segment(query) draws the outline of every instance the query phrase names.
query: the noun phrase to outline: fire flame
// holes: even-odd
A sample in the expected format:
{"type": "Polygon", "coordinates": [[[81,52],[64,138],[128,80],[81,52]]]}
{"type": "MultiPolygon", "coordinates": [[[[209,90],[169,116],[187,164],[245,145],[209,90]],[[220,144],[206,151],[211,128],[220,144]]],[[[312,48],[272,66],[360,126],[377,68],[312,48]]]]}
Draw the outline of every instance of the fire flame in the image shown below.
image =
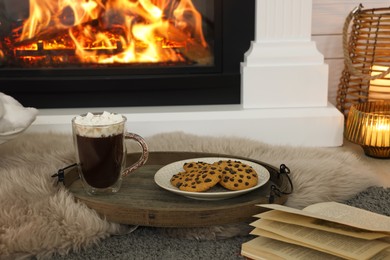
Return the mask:
{"type": "Polygon", "coordinates": [[[74,49],[79,61],[85,63],[102,63],[106,64],[117,63],[148,62],[152,63],[161,62],[185,62],[189,60],[196,63],[207,64],[211,62],[211,56],[209,47],[202,30],[202,17],[190,0],[175,1],[171,0],[30,0],[29,18],[24,22],[18,41],[29,43],[19,48],[24,50],[31,49],[38,49],[37,44],[41,41],[45,50],[56,49],[74,49]]]}

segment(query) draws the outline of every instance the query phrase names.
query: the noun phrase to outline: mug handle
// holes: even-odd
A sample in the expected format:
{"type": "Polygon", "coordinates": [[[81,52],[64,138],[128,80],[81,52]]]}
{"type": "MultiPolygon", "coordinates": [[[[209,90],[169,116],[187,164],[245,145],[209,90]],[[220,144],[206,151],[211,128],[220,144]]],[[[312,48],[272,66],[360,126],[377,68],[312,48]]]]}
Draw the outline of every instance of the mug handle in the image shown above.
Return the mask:
{"type": "Polygon", "coordinates": [[[126,132],[125,135],[125,139],[131,139],[136,141],[140,145],[142,149],[142,153],[140,157],[137,162],[126,168],[124,170],[122,173],[122,177],[124,177],[126,176],[140,167],[145,164],[148,159],[149,153],[148,147],[144,139],[140,136],[134,133],[130,133],[126,132]]]}

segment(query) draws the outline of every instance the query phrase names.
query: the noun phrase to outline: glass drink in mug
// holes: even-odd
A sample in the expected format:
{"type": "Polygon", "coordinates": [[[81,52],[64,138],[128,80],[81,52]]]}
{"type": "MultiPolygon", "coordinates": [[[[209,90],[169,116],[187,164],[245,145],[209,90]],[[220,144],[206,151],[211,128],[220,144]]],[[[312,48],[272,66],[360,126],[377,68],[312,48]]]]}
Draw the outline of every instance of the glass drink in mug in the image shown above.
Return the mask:
{"type": "Polygon", "coordinates": [[[126,131],[125,125],[127,120],[125,116],[107,112],[101,113],[88,113],[83,115],[77,116],[72,119],[72,129],[77,163],[80,177],[85,191],[89,194],[110,194],[118,192],[122,183],[122,178],[145,164],[148,158],[148,147],[144,139],[140,136],[126,131]],[[126,167],[126,155],[127,153],[125,141],[129,139],[138,143],[142,149],[141,157],[132,165],[126,167]]]}

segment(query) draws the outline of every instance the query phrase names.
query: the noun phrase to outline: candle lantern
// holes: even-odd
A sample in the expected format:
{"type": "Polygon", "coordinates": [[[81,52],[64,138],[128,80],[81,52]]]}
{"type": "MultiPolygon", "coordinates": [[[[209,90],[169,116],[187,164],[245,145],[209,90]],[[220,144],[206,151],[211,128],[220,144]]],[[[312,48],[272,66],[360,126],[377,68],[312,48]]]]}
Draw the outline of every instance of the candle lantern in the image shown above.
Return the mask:
{"type": "Polygon", "coordinates": [[[349,110],[352,105],[371,101],[386,100],[390,100],[390,11],[390,7],[383,8],[365,9],[361,5],[350,12],[345,21],[343,31],[344,68],[341,76],[337,94],[337,108],[343,113],[345,117],[349,116],[349,110]]]}
{"type": "Polygon", "coordinates": [[[384,159],[386,158],[390,158],[390,101],[371,101],[352,105],[349,110],[344,133],[346,138],[352,142],[360,145],[363,149],[366,155],[371,157],[384,159]]]}

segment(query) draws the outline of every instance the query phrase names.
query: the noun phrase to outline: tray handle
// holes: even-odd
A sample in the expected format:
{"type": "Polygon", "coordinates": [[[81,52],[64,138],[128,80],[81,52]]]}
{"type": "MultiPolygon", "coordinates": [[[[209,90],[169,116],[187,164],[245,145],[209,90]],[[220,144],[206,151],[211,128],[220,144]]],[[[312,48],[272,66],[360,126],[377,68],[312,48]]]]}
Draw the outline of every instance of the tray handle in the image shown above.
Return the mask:
{"type": "Polygon", "coordinates": [[[289,175],[291,171],[290,170],[285,164],[281,164],[277,173],[277,177],[276,178],[278,179],[280,183],[279,187],[273,183],[270,187],[269,203],[272,204],[275,200],[275,196],[288,195],[292,193],[294,189],[292,181],[289,175]],[[286,183],[281,179],[285,177],[286,177],[287,181],[287,183],[286,183]]]}

